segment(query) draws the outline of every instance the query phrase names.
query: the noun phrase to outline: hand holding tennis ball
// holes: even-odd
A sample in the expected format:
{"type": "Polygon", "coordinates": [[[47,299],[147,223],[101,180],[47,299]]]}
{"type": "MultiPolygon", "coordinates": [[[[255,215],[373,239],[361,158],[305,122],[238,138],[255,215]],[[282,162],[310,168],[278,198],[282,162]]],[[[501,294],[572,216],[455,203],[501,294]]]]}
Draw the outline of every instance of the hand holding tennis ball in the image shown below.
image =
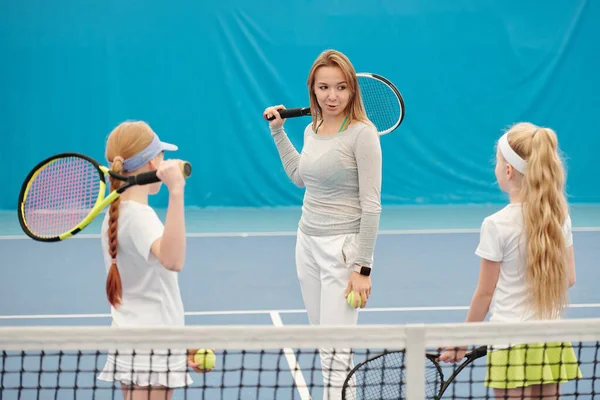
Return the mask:
{"type": "Polygon", "coordinates": [[[355,271],[351,273],[345,293],[346,299],[349,306],[353,308],[362,308],[366,307],[371,291],[371,280],[369,276],[362,275],[355,271]]]}
{"type": "Polygon", "coordinates": [[[352,289],[346,298],[348,305],[353,308],[360,308],[362,305],[362,300],[361,296],[355,296],[355,293],[352,289]]]}
{"type": "Polygon", "coordinates": [[[187,363],[189,367],[193,368],[197,372],[209,372],[215,367],[216,357],[212,349],[195,349],[193,350],[189,350],[188,353],[187,363]]]}

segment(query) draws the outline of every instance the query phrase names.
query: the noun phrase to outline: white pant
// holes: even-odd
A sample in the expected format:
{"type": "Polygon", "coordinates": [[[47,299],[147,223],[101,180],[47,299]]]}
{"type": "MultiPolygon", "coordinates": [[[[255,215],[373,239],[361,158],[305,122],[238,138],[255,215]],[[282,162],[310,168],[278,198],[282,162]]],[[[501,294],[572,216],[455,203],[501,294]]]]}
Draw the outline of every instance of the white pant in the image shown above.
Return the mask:
{"type": "MultiPolygon", "coordinates": [[[[308,236],[298,229],[296,248],[296,259],[297,273],[304,302],[310,323],[314,325],[347,325],[358,324],[358,311],[350,307],[346,302],[345,293],[357,254],[358,244],[358,234],[348,234],[329,236],[308,236]]],[[[324,400],[341,399],[341,388],[349,372],[353,366],[351,349],[329,349],[321,348],[320,353],[324,386],[324,400]]]]}

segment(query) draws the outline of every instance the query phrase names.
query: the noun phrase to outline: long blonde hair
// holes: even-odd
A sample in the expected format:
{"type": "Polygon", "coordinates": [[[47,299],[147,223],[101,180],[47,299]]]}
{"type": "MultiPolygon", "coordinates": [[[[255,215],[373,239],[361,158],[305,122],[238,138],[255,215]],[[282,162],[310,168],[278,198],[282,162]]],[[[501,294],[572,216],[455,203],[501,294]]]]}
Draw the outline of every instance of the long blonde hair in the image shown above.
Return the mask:
{"type": "Polygon", "coordinates": [[[526,275],[532,296],[534,311],[540,319],[554,318],[568,303],[568,274],[565,257],[566,251],[566,241],[564,236],[563,227],[568,215],[568,205],[565,194],[565,186],[566,176],[558,145],[557,135],[552,129],[540,127],[530,123],[517,123],[510,128],[507,135],[508,141],[513,150],[527,162],[527,169],[522,179],[520,196],[523,207],[523,221],[526,238],[526,275]]]}
{"type": "MultiPolygon", "coordinates": [[[[120,174],[123,172],[123,163],[120,158],[125,160],[137,154],[146,148],[153,141],[154,133],[147,123],[140,121],[127,121],[118,125],[110,134],[107,141],[105,153],[105,157],[112,165],[111,169],[120,174]]],[[[118,242],[118,237],[117,239],[120,198],[117,198],[109,207],[108,237],[109,249],[109,254],[112,260],[110,269],[107,276],[106,287],[106,292],[109,303],[116,308],[121,304],[122,298],[122,284],[116,261],[118,242]]],[[[110,178],[111,191],[117,189],[122,185],[121,181],[110,178]]]]}
{"type": "Polygon", "coordinates": [[[318,122],[322,116],[322,110],[319,105],[314,90],[315,78],[317,70],[321,67],[336,67],[340,68],[344,76],[351,94],[348,104],[344,112],[348,117],[350,121],[360,121],[370,123],[363,106],[359,87],[355,69],[349,59],[342,53],[336,50],[326,50],[319,55],[312,65],[307,81],[313,125],[313,130],[316,130],[318,122]]]}

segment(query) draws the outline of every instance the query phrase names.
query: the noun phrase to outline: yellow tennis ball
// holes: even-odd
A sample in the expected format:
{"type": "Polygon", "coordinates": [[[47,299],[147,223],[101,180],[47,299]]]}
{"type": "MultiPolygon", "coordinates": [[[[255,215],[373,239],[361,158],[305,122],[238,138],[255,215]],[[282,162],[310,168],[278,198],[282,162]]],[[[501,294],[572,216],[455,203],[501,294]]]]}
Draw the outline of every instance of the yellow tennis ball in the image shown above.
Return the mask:
{"type": "Polygon", "coordinates": [[[199,363],[198,368],[201,370],[208,370],[213,369],[215,365],[216,357],[213,351],[209,349],[199,349],[196,353],[194,357],[194,362],[199,363]]]}
{"type": "Polygon", "coordinates": [[[347,299],[347,301],[348,305],[354,308],[358,308],[362,306],[362,299],[359,295],[358,298],[358,307],[355,307],[355,295],[354,291],[352,291],[348,294],[347,299]]]}

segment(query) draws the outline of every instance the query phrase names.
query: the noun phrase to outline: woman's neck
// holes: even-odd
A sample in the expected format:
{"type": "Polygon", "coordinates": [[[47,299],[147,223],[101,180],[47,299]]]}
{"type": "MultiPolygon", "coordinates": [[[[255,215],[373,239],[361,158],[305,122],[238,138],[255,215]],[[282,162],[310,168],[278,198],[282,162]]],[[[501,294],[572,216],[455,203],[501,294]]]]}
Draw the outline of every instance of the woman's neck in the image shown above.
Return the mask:
{"type": "Polygon", "coordinates": [[[148,204],[148,193],[145,187],[141,186],[133,186],[128,189],[122,193],[120,197],[121,201],[131,201],[143,204],[148,204]]]}
{"type": "Polygon", "coordinates": [[[522,197],[520,193],[520,190],[516,189],[513,189],[508,192],[509,200],[509,202],[512,204],[517,204],[522,203],[522,197]]]}
{"type": "Polygon", "coordinates": [[[318,131],[320,133],[329,134],[333,134],[337,133],[341,130],[346,129],[349,122],[346,116],[342,114],[332,117],[324,117],[321,122],[318,131]]]}

